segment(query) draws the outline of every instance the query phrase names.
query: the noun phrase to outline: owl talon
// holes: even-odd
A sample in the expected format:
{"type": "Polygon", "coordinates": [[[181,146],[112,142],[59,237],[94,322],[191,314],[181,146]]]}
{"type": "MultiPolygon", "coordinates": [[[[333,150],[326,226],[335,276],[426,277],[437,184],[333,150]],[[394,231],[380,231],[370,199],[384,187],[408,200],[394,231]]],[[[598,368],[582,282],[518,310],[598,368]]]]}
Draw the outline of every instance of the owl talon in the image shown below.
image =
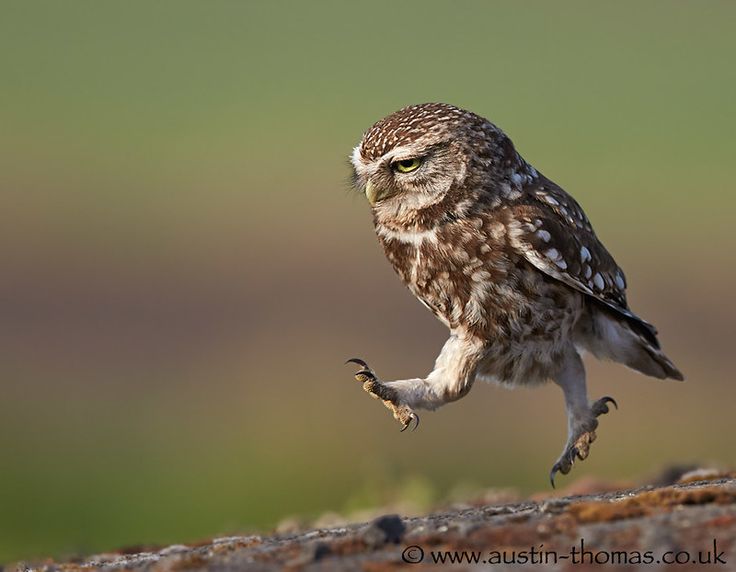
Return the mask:
{"type": "MultiPolygon", "coordinates": [[[[563,474],[567,474],[561,468],[561,464],[558,462],[553,465],[549,475],[550,483],[553,489],[556,489],[555,480],[556,476],[559,471],[563,474]]],[[[569,473],[569,468],[568,471],[569,473]]]]}
{"type": "Polygon", "coordinates": [[[345,364],[353,363],[360,366],[362,368],[354,374],[356,380],[362,383],[369,381],[377,381],[377,377],[373,371],[368,365],[365,361],[359,358],[351,358],[346,361],[345,364]]]}
{"type": "Polygon", "coordinates": [[[363,383],[367,381],[377,381],[375,374],[371,370],[367,370],[363,369],[365,370],[360,370],[354,374],[355,379],[360,382],[363,383]]]}
{"type": "Polygon", "coordinates": [[[552,467],[549,477],[552,488],[555,488],[555,479],[557,472],[566,475],[570,472],[576,459],[577,458],[584,459],[580,455],[579,450],[574,446],[566,448],[560,458],[552,467]]]}
{"type": "Polygon", "coordinates": [[[604,396],[592,404],[591,409],[593,413],[596,417],[603,414],[607,414],[609,412],[609,408],[607,404],[611,403],[617,410],[618,408],[617,402],[611,397],[609,396],[604,396]]]}
{"type": "Polygon", "coordinates": [[[417,414],[412,412],[410,415],[409,419],[406,424],[404,424],[402,428],[401,427],[400,432],[404,432],[410,425],[412,420],[415,422],[414,426],[411,431],[415,431],[418,427],[420,422],[419,416],[417,414]]]}

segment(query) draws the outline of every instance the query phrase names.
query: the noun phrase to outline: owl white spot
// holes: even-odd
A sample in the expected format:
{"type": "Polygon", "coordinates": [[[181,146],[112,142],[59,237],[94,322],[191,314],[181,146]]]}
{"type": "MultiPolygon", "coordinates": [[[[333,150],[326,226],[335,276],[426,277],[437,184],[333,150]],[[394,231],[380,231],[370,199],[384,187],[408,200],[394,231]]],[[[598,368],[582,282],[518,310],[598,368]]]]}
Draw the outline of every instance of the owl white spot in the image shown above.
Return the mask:
{"type": "Polygon", "coordinates": [[[592,275],[592,271],[591,267],[586,265],[585,268],[585,278],[589,280],[592,275]]]}
{"type": "Polygon", "coordinates": [[[605,285],[603,278],[600,273],[596,273],[594,277],[593,276],[593,281],[597,289],[602,290],[604,290],[603,289],[605,285]]]}
{"type": "Polygon", "coordinates": [[[491,274],[487,271],[481,270],[475,272],[471,275],[471,279],[476,282],[483,282],[487,280],[491,277],[491,274]]]}
{"type": "Polygon", "coordinates": [[[463,312],[464,310],[462,306],[458,305],[457,305],[455,306],[454,306],[452,311],[451,318],[453,322],[458,322],[462,318],[463,312]]]}
{"type": "Polygon", "coordinates": [[[453,256],[458,263],[466,264],[470,262],[470,256],[468,252],[464,250],[460,249],[453,250],[453,256]]]}
{"type": "Polygon", "coordinates": [[[543,198],[548,204],[549,204],[553,206],[559,206],[559,202],[555,199],[549,195],[545,194],[544,193],[543,198]]]}
{"type": "Polygon", "coordinates": [[[522,193],[516,188],[520,185],[513,186],[506,184],[500,186],[501,193],[510,200],[515,200],[522,196],[522,193]]]}
{"type": "Polygon", "coordinates": [[[587,247],[583,246],[582,246],[580,250],[580,253],[581,261],[584,262],[591,260],[591,254],[587,247]]]}
{"type": "Polygon", "coordinates": [[[478,268],[482,267],[484,263],[477,258],[473,258],[468,261],[467,268],[463,270],[467,274],[471,274],[478,268]]]}
{"type": "Polygon", "coordinates": [[[563,270],[567,269],[567,264],[564,260],[560,258],[561,259],[556,260],[555,263],[559,268],[563,270]]]}
{"type": "Polygon", "coordinates": [[[553,248],[552,248],[545,251],[545,256],[552,260],[556,260],[556,259],[560,258],[560,254],[558,250],[553,248]]]}
{"type": "Polygon", "coordinates": [[[470,199],[466,199],[461,201],[457,203],[454,210],[458,217],[462,217],[467,214],[470,209],[470,207],[474,205],[474,201],[470,199]]]}
{"type": "Polygon", "coordinates": [[[623,278],[621,274],[617,272],[615,279],[616,286],[620,289],[624,289],[625,287],[625,283],[623,278]]]}
{"type": "MultiPolygon", "coordinates": [[[[491,237],[497,240],[502,238],[506,232],[506,226],[500,222],[495,221],[489,224],[488,230],[491,237]]],[[[513,220],[510,226],[513,231],[514,222],[513,220]]]]}
{"type": "Polygon", "coordinates": [[[465,315],[467,320],[471,323],[484,323],[485,321],[484,311],[482,306],[477,299],[472,296],[465,305],[465,315]]]}
{"type": "Polygon", "coordinates": [[[538,230],[536,234],[537,234],[539,238],[543,240],[545,242],[549,242],[551,239],[551,235],[548,231],[544,230],[538,230]]]}

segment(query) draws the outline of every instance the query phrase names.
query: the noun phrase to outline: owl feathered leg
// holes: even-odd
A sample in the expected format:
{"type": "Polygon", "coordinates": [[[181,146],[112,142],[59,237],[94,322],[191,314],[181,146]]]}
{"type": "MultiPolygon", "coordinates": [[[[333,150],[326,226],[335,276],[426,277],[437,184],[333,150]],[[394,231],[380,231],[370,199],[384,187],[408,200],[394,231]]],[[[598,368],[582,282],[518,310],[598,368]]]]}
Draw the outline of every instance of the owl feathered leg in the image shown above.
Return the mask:
{"type": "Polygon", "coordinates": [[[363,359],[353,358],[347,361],[362,366],[354,378],[363,384],[363,389],[373,397],[380,400],[392,413],[395,419],[401,423],[403,432],[413,421],[417,427],[420,420],[414,410],[419,409],[433,410],[446,403],[459,399],[468,393],[475,378],[477,366],[484,354],[484,344],[482,340],[454,334],[446,342],[435,363],[434,369],[427,377],[392,381],[381,381],[363,359]]]}
{"type": "Polygon", "coordinates": [[[584,364],[576,350],[570,347],[565,355],[565,359],[558,375],[554,377],[554,381],[563,389],[568,420],[568,439],[562,453],[550,471],[550,481],[553,489],[555,485],[554,479],[558,472],[565,474],[569,473],[576,459],[583,460],[588,457],[590,445],[596,438],[596,431],[598,424],[597,416],[609,412],[608,403],[612,403],[617,407],[615,400],[607,396],[592,403],[588,402],[584,364]]]}

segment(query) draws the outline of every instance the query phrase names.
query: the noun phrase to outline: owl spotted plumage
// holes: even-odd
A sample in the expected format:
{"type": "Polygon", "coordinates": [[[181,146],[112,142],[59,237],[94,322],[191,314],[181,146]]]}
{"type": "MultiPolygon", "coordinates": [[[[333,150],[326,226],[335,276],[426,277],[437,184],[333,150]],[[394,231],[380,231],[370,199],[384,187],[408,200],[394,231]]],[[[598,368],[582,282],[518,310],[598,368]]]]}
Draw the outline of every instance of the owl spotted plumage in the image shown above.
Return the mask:
{"type": "Polygon", "coordinates": [[[383,401],[405,428],[417,418],[415,409],[433,409],[466,395],[477,378],[512,386],[537,384],[552,380],[563,389],[568,416],[568,441],[551,474],[568,472],[576,458],[584,459],[594,438],[599,415],[608,411],[609,396],[589,404],[580,352],[585,349],[600,358],[614,360],[652,377],[682,379],[682,375],[660,349],[655,328],[631,312],[626,301],[624,273],[596,236],[583,210],[571,196],[524,161],[502,130],[476,114],[445,104],[425,104],[407,107],[377,122],[366,132],[352,155],[355,185],[365,193],[372,206],[376,233],[391,264],[412,293],[450,329],[451,334],[428,377],[394,381],[380,381],[363,360],[353,360],[363,368],[356,375],[370,394],[383,401]]]}

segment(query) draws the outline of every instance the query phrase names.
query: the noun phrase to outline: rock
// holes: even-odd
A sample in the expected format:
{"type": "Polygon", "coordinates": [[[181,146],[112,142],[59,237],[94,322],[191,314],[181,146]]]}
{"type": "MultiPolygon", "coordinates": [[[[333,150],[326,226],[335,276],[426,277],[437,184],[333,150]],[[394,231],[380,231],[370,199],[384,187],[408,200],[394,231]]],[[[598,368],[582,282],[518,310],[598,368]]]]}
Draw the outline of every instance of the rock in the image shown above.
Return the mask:
{"type": "Polygon", "coordinates": [[[65,572],[130,570],[140,572],[172,572],[176,570],[251,570],[267,572],[286,569],[307,571],[338,570],[346,572],[392,570],[420,562],[433,569],[491,569],[490,564],[504,564],[516,571],[537,571],[543,568],[581,570],[602,568],[636,570],[668,569],[689,570],[713,569],[736,572],[736,476],[712,473],[693,473],[687,481],[663,486],[649,486],[607,492],[485,505],[472,504],[470,508],[453,509],[421,517],[402,518],[395,514],[379,517],[372,522],[255,537],[236,536],[187,546],[179,545],[156,550],[149,547],[138,553],[107,554],[66,562],[19,563],[16,569],[65,572]],[[688,480],[696,477],[709,480],[688,480]]]}
{"type": "Polygon", "coordinates": [[[387,543],[398,544],[402,539],[406,531],[406,527],[398,515],[386,515],[378,518],[373,521],[362,534],[362,538],[369,547],[379,547],[387,543]]]}

